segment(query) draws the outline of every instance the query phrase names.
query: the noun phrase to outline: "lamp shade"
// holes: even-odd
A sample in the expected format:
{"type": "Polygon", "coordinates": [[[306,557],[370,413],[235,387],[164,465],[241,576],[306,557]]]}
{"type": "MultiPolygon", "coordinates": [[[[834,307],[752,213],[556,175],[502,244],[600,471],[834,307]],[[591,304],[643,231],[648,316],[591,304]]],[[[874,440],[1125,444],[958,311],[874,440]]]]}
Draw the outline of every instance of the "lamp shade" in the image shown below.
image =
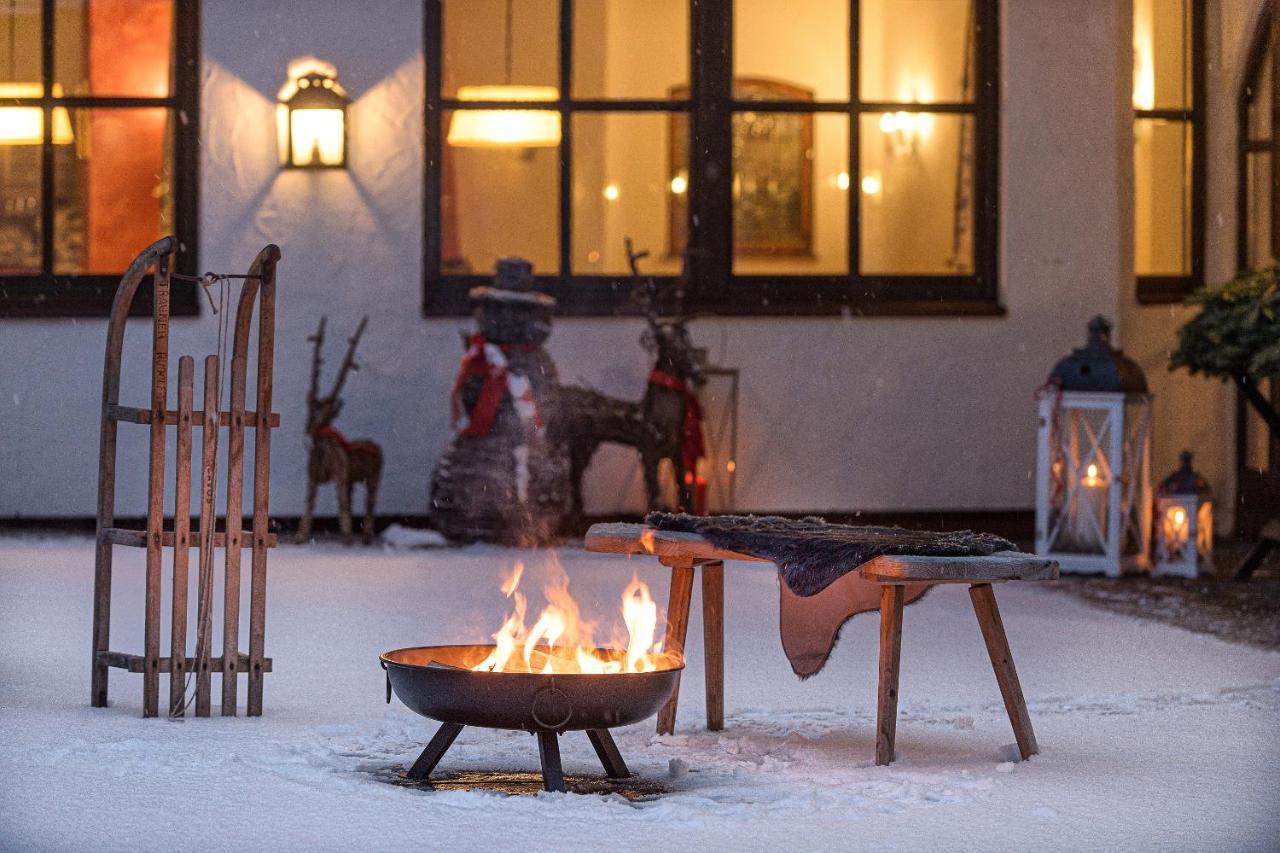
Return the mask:
{"type": "MultiPolygon", "coordinates": [[[[561,117],[558,111],[520,108],[466,110],[460,109],[453,111],[446,142],[455,147],[520,148],[553,147],[559,145],[561,137],[561,117]]],[[[551,86],[494,85],[490,86],[464,86],[459,88],[457,95],[458,101],[491,102],[556,102],[559,97],[558,89],[551,86]]]]}
{"type": "MultiPolygon", "coordinates": [[[[9,99],[28,98],[37,99],[43,96],[43,86],[39,83],[9,82],[0,84],[0,145],[42,145],[44,132],[43,109],[39,106],[4,106],[3,101],[9,99]]],[[[52,143],[61,145],[70,144],[74,139],[68,109],[58,105],[52,109],[52,143]]],[[[52,93],[56,98],[62,95],[61,86],[54,85],[52,93]]]]}

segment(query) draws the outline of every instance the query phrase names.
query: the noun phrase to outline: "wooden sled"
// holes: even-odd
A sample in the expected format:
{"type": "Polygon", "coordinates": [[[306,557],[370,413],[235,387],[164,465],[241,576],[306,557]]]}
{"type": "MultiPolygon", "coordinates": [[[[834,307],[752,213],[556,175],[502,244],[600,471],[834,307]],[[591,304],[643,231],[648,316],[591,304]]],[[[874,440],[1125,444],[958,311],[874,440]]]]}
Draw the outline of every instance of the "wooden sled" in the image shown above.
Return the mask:
{"type": "Polygon", "coordinates": [[[184,714],[188,674],[195,672],[195,716],[210,716],[211,672],[222,673],[222,715],[236,715],[238,673],[248,674],[247,715],[258,716],[262,710],[264,673],[271,671],[271,659],[264,657],[264,638],[267,549],[277,542],[268,529],[270,431],[279,425],[279,415],[271,414],[276,267],[281,251],[269,244],[256,257],[244,279],[234,320],[229,411],[219,411],[218,355],[205,358],[203,409],[194,409],[194,359],[187,355],[179,359],[177,409],[168,409],[170,298],[172,257],[178,242],[170,236],[155,242],[134,259],[115,294],[108,327],[103,378],[93,624],[91,705],[104,708],[108,703],[108,667],[116,667],[143,674],[143,717],[158,717],[160,673],[169,673],[171,714],[184,714]],[[146,548],[144,651],[139,656],[109,650],[113,546],[146,548]],[[151,399],[149,408],[120,405],[121,362],[126,320],[140,283],[151,268],[154,272],[151,399]],[[150,426],[148,497],[145,530],[115,527],[117,428],[120,423],[150,426]],[[212,571],[199,573],[197,635],[206,639],[194,658],[187,655],[189,560],[192,547],[198,548],[199,566],[212,565],[212,548],[225,547],[222,654],[212,657],[212,571]],[[163,548],[172,548],[173,591],[170,654],[162,658],[160,646],[163,548]],[[227,426],[226,533],[217,533],[214,500],[219,431],[227,426]],[[242,548],[251,548],[251,563],[248,655],[238,651],[242,548]],[[175,489],[172,528],[165,529],[163,500],[168,426],[176,429],[175,489]],[[254,429],[252,530],[242,531],[244,474],[244,429],[254,429]],[[255,300],[259,318],[255,411],[245,411],[249,336],[255,300]],[[192,427],[201,429],[200,512],[198,531],[191,531],[192,427]]]}

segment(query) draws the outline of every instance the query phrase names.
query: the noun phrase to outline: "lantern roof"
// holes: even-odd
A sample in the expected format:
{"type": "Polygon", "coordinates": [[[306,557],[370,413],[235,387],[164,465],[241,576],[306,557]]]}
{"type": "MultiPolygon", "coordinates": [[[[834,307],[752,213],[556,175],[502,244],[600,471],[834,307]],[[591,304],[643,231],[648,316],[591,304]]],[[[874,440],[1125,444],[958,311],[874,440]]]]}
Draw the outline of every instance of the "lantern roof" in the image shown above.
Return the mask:
{"type": "Polygon", "coordinates": [[[1073,350],[1071,354],[1058,362],[1051,373],[1049,382],[1066,391],[1136,393],[1146,393],[1148,388],[1145,376],[1140,367],[1121,350],[1111,346],[1110,337],[1112,325],[1105,317],[1097,315],[1088,324],[1088,340],[1085,346],[1073,350]]]}
{"type": "Polygon", "coordinates": [[[1191,468],[1193,455],[1189,450],[1184,450],[1180,455],[1181,466],[1159,484],[1157,491],[1158,496],[1190,495],[1205,496],[1210,494],[1210,487],[1206,479],[1191,468]]]}
{"type": "Polygon", "coordinates": [[[553,308],[557,301],[549,295],[534,289],[535,280],[530,262],[517,256],[498,259],[493,285],[472,288],[469,292],[470,300],[482,303],[526,304],[546,308],[553,308]]]}

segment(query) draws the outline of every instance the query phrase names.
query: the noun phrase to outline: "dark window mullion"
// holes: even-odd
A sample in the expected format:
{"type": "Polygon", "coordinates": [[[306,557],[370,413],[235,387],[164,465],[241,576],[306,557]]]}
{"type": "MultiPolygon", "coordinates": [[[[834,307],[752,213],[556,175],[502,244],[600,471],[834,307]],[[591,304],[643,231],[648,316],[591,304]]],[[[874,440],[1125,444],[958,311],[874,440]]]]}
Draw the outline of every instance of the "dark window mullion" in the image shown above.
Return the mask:
{"type": "Polygon", "coordinates": [[[55,0],[42,0],[41,28],[42,42],[42,88],[41,223],[41,270],[46,279],[52,275],[54,247],[53,239],[55,194],[52,130],[53,89],[55,36],[54,29],[55,11],[55,0]]]}
{"type": "Polygon", "coordinates": [[[572,275],[571,217],[572,213],[572,111],[569,106],[572,78],[572,0],[560,0],[559,9],[559,106],[561,127],[559,193],[559,232],[560,236],[559,275],[561,280],[568,281],[572,275]]]}
{"type": "Polygon", "coordinates": [[[849,25],[849,55],[848,156],[849,184],[846,197],[847,211],[847,257],[848,273],[851,283],[856,282],[860,276],[861,173],[860,166],[860,107],[861,103],[860,80],[860,0],[850,0],[849,25]]]}
{"type": "Polygon", "coordinates": [[[443,164],[441,79],[442,71],[443,29],[441,0],[428,0],[424,5],[425,82],[424,141],[425,162],[423,192],[423,276],[428,285],[424,301],[429,307],[434,300],[439,300],[442,274],[442,235],[441,201],[443,164]]]}

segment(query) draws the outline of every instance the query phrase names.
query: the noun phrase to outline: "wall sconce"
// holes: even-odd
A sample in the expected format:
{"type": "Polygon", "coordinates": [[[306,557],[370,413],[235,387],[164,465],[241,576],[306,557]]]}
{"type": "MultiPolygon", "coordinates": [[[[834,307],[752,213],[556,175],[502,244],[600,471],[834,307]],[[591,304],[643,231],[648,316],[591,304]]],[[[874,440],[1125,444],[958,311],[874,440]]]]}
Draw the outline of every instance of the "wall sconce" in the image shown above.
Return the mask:
{"type": "MultiPolygon", "coordinates": [[[[44,132],[43,109],[39,106],[2,106],[0,110],[0,145],[42,145],[44,132]]],[[[66,107],[59,106],[52,109],[52,142],[56,145],[65,145],[74,141],[69,114],[66,107]]],[[[39,83],[16,82],[12,83],[0,83],[0,100],[27,98],[37,99],[43,96],[43,86],[39,83]]],[[[52,88],[53,97],[61,97],[63,93],[60,85],[55,84],[52,88]]]]}
{"type": "Polygon", "coordinates": [[[916,154],[918,142],[932,130],[933,116],[927,113],[899,111],[898,112],[881,114],[878,127],[896,152],[916,154]]]}
{"type": "Polygon", "coordinates": [[[1210,486],[1205,479],[1191,468],[1192,454],[1188,451],[1182,451],[1180,468],[1164,480],[1157,489],[1154,574],[1195,578],[1202,570],[1212,575],[1213,518],[1210,486]]]}
{"type": "Polygon", "coordinates": [[[340,168],[346,166],[346,111],[349,101],[346,91],[337,80],[336,67],[311,56],[292,61],[288,69],[288,80],[278,94],[277,116],[281,164],[286,167],[303,168],[340,168]]]}

